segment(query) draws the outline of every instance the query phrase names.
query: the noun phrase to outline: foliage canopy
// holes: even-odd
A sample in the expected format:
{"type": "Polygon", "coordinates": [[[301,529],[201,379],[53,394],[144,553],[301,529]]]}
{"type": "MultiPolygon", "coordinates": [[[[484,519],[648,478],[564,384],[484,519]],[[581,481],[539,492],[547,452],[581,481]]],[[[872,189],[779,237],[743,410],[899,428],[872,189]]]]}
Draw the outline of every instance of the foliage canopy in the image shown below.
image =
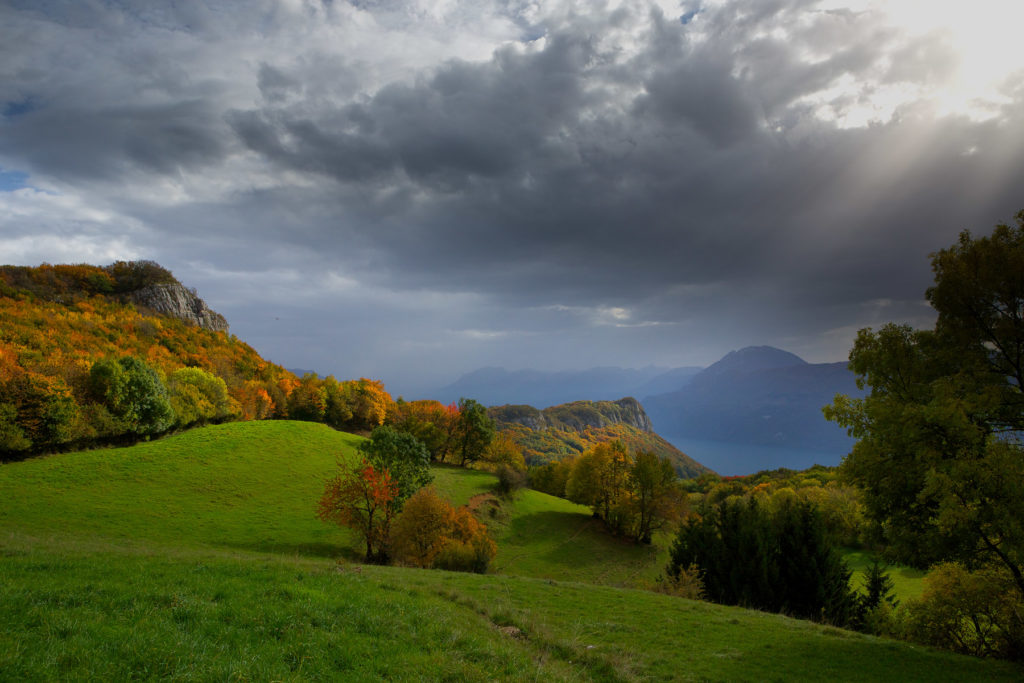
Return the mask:
{"type": "Polygon", "coordinates": [[[890,323],[876,332],[862,329],[850,354],[850,367],[870,393],[859,401],[840,395],[825,410],[826,416],[844,426],[858,440],[843,465],[844,476],[864,489],[866,510],[898,559],[923,567],[940,560],[961,561],[970,569],[999,564],[1008,573],[1020,598],[1024,597],[1024,455],[1020,439],[1024,423],[1024,210],[1016,215],[1016,227],[998,225],[989,237],[976,237],[964,231],[955,245],[931,255],[935,281],[926,296],[939,315],[933,330],[918,330],[890,323]]]}

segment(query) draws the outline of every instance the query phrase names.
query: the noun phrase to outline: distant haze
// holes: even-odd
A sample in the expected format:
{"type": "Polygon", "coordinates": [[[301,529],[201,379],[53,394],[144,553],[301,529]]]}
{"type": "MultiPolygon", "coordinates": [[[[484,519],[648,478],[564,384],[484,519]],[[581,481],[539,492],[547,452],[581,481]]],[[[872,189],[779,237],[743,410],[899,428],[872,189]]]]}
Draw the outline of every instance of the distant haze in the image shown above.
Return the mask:
{"type": "Polygon", "coordinates": [[[447,402],[463,396],[474,397],[490,405],[521,404],[543,407],[580,400],[611,400],[629,395],[640,400],[656,432],[693,458],[723,475],[748,474],[764,469],[786,468],[801,469],[816,464],[836,466],[854,443],[842,428],[825,420],[821,408],[832,401],[837,392],[857,397],[863,394],[844,362],[811,364],[794,354],[765,345],[732,351],[707,368],[598,368],[575,372],[508,371],[501,368],[484,368],[467,374],[451,384],[428,393],[447,402]]]}
{"type": "Polygon", "coordinates": [[[670,368],[710,365],[729,350],[770,343],[814,363],[844,361],[858,328],[892,320],[931,325],[923,294],[930,281],[928,254],[952,243],[963,228],[983,234],[1024,206],[1024,52],[1018,48],[1024,5],[996,0],[959,4],[861,0],[692,0],[372,2],[103,2],[11,0],[0,4],[0,263],[27,264],[152,259],[164,265],[228,319],[232,332],[275,362],[340,377],[379,377],[394,394],[419,394],[481,367],[571,372],[597,367],[670,368]]]}

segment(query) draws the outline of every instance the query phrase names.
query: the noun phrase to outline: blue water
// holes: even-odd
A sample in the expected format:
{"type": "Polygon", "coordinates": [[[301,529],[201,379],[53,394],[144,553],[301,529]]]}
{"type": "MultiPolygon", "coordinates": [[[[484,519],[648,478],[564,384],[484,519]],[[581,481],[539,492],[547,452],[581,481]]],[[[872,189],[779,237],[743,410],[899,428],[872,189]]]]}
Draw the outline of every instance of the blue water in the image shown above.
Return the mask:
{"type": "Polygon", "coordinates": [[[664,438],[692,458],[722,475],[747,475],[762,470],[784,467],[796,470],[806,469],[816,464],[834,466],[840,463],[846,452],[824,452],[773,446],[765,446],[706,440],[662,434],[664,438]]]}

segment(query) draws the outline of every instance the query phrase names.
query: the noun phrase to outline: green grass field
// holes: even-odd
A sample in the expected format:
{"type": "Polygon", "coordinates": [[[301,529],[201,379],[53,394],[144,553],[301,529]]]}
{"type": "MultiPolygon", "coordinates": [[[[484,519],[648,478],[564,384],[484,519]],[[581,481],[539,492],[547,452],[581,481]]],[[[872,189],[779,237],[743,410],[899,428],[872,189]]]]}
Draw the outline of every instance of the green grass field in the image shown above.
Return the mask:
{"type": "MultiPolygon", "coordinates": [[[[901,601],[911,598],[916,598],[921,596],[923,589],[923,579],[928,572],[901,566],[889,566],[887,573],[893,581],[893,595],[901,601]]],[[[852,580],[853,585],[859,588],[863,586],[863,580],[864,572],[869,568],[873,561],[873,557],[869,552],[848,550],[842,556],[853,573],[852,580]]]]}
{"type": "MultiPolygon", "coordinates": [[[[493,573],[485,576],[360,565],[356,540],[347,531],[318,521],[313,512],[325,480],[334,475],[337,457],[351,457],[360,438],[309,423],[263,422],[208,427],[135,447],[64,454],[0,466],[0,680],[165,678],[215,680],[639,680],[650,679],[709,680],[1020,680],[1022,670],[1012,665],[960,657],[791,619],[619,587],[649,580],[662,569],[665,551],[618,541],[605,535],[583,507],[532,491],[522,491],[514,501],[479,506],[500,548],[493,573]]],[[[488,493],[495,479],[486,473],[435,467],[435,488],[458,504],[488,493]]]]}

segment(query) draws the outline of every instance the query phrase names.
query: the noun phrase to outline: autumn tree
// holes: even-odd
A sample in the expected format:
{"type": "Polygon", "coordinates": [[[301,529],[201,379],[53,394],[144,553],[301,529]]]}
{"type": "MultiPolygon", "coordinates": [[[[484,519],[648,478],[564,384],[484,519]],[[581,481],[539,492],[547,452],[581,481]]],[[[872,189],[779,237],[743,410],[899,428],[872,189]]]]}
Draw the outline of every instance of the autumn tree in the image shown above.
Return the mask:
{"type": "Polygon", "coordinates": [[[386,418],[392,399],[380,381],[361,378],[357,380],[350,380],[341,383],[347,403],[352,414],[349,428],[359,430],[369,431],[383,424],[386,418]]]}
{"type": "Polygon", "coordinates": [[[343,386],[332,376],[328,376],[320,382],[323,401],[323,421],[328,425],[336,429],[342,430],[350,424],[353,418],[352,407],[346,397],[346,393],[343,386]]]}
{"type": "Polygon", "coordinates": [[[305,374],[289,394],[287,411],[289,419],[316,422],[323,422],[327,405],[327,395],[316,374],[305,374]]]}
{"type": "Polygon", "coordinates": [[[366,561],[381,563],[387,560],[386,546],[389,536],[391,523],[398,509],[395,503],[400,493],[399,485],[386,468],[379,468],[363,459],[352,467],[343,467],[342,474],[328,482],[318,504],[317,515],[321,520],[338,524],[352,529],[359,533],[366,545],[366,561]]]}
{"type": "Polygon", "coordinates": [[[229,390],[239,407],[242,420],[259,420],[268,418],[273,415],[274,403],[267,389],[259,382],[255,380],[248,380],[241,385],[229,390]]]}
{"type": "Polygon", "coordinates": [[[394,522],[390,543],[391,557],[398,562],[424,568],[432,566],[435,559],[448,540],[452,507],[430,487],[424,487],[411,496],[394,522]]]}
{"type": "Polygon", "coordinates": [[[19,372],[0,385],[0,391],[13,410],[8,409],[7,441],[11,451],[50,447],[71,441],[75,435],[75,428],[79,415],[79,407],[68,387],[61,379],[42,375],[32,372],[19,372]]]}
{"type": "Polygon", "coordinates": [[[497,553],[497,548],[494,542],[488,535],[486,526],[476,519],[467,507],[463,506],[453,509],[450,518],[450,529],[447,542],[443,546],[434,561],[434,567],[456,571],[472,571],[478,573],[484,573],[497,553]]]}
{"type": "Polygon", "coordinates": [[[449,424],[452,419],[453,412],[436,400],[424,400],[408,402],[400,399],[391,405],[387,418],[387,423],[399,430],[412,434],[427,447],[432,460],[443,460],[450,436],[449,424]]]}
{"type": "Polygon", "coordinates": [[[172,407],[179,425],[185,426],[223,420],[240,412],[239,406],[229,394],[224,380],[200,368],[179,368],[169,376],[167,384],[172,407]]]}
{"type": "Polygon", "coordinates": [[[627,494],[627,478],[631,463],[630,458],[623,443],[618,440],[597,445],[580,455],[576,460],[566,484],[566,495],[569,500],[591,507],[595,516],[601,518],[613,531],[622,531],[625,521],[622,517],[624,510],[622,504],[627,494]]]}
{"type": "Polygon", "coordinates": [[[508,433],[498,431],[481,456],[480,461],[490,469],[497,470],[503,467],[507,467],[524,473],[526,468],[522,448],[508,433]]]}

